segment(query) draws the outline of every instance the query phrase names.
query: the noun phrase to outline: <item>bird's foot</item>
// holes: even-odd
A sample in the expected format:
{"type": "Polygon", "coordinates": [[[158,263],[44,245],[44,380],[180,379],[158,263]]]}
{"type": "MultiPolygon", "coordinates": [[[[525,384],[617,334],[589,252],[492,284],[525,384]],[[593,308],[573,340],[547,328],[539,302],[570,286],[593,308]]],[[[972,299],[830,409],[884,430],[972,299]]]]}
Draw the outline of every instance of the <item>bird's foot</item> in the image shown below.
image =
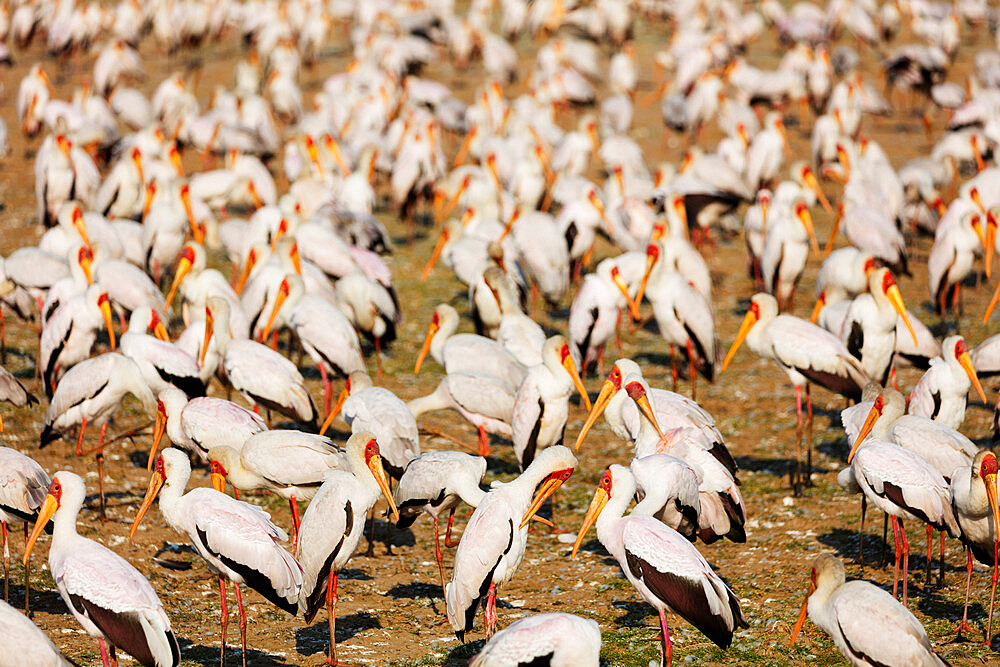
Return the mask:
{"type": "Polygon", "coordinates": [[[965,631],[971,634],[974,634],[974,629],[963,619],[956,627],[957,638],[961,639],[963,631],[965,631]]]}

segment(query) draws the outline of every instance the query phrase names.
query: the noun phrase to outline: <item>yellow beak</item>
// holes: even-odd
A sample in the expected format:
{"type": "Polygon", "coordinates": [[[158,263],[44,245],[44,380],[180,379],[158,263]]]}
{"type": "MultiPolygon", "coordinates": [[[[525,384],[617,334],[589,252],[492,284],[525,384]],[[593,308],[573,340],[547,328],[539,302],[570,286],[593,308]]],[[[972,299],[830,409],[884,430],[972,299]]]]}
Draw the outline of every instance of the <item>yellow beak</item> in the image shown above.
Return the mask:
{"type": "Polygon", "coordinates": [[[820,315],[826,303],[825,291],[820,294],[815,305],[810,317],[809,321],[814,324],[817,322],[820,315]]]}
{"type": "Polygon", "coordinates": [[[536,493],[532,502],[525,513],[519,526],[519,529],[524,527],[534,516],[548,498],[563,484],[563,480],[559,478],[550,476],[542,484],[536,493]]]}
{"type": "Polygon", "coordinates": [[[861,444],[869,434],[882,413],[876,403],[870,410],[847,459],[850,464],[854,455],[861,444]]]}
{"type": "Polygon", "coordinates": [[[234,288],[235,294],[240,294],[245,284],[251,273],[252,269],[256,262],[256,253],[252,248],[248,254],[237,282],[234,288]]]}
{"type": "Polygon", "coordinates": [[[443,228],[429,260],[421,275],[421,281],[425,281],[429,275],[439,258],[448,240],[449,234],[447,228],[443,228]]]}
{"type": "Polygon", "coordinates": [[[156,414],[153,435],[153,441],[147,463],[147,470],[151,470],[153,462],[155,461],[158,449],[166,428],[166,419],[163,413],[158,409],[156,414]]]}
{"type": "Polygon", "coordinates": [[[111,350],[114,351],[116,342],[110,303],[106,298],[100,303],[99,307],[108,332],[111,350]]]}
{"type": "Polygon", "coordinates": [[[586,408],[588,412],[591,410],[592,406],[585,386],[571,355],[566,355],[562,362],[563,367],[564,367],[572,380],[574,385],[585,403],[586,408]]]}
{"type": "Polygon", "coordinates": [[[439,324],[435,321],[433,321],[429,327],[421,349],[414,367],[414,372],[415,374],[419,373],[422,364],[430,350],[431,344],[435,335],[439,329],[439,324]]]}
{"type": "Polygon", "coordinates": [[[340,393],[336,402],[331,411],[324,421],[319,432],[320,436],[324,434],[338,414],[349,395],[347,388],[345,387],[340,393]]]}
{"type": "Polygon", "coordinates": [[[914,345],[918,345],[918,341],[916,335],[909,318],[904,304],[901,295],[898,285],[892,283],[886,292],[886,295],[893,307],[902,319],[913,339],[914,345]]]}
{"type": "Polygon", "coordinates": [[[616,393],[616,389],[614,385],[611,381],[605,381],[599,394],[594,402],[586,420],[579,434],[575,444],[575,449],[579,450],[581,444],[587,434],[597,420],[606,408],[612,397],[616,393]]]}
{"type": "Polygon", "coordinates": [[[271,331],[274,322],[282,306],[287,298],[287,292],[280,288],[275,297],[275,301],[268,319],[262,334],[262,339],[267,339],[271,331]]]}
{"type": "Polygon", "coordinates": [[[791,646],[794,646],[798,635],[807,617],[808,607],[808,599],[816,591],[816,585],[811,580],[807,595],[794,628],[791,641],[791,646]]]}
{"type": "Polygon", "coordinates": [[[214,472],[211,475],[212,486],[215,490],[225,494],[226,480],[226,476],[220,473],[214,472]]]}
{"type": "Polygon", "coordinates": [[[156,498],[165,481],[163,477],[158,470],[154,470],[150,480],[148,488],[144,498],[135,518],[130,531],[130,540],[134,538],[134,534],[143,517],[156,498]]]}
{"type": "Polygon", "coordinates": [[[184,279],[191,269],[192,265],[190,261],[186,257],[182,257],[178,263],[178,267],[165,300],[165,304],[169,307],[172,302],[177,290],[184,279]]]}
{"type": "Polygon", "coordinates": [[[600,514],[604,507],[610,499],[610,494],[603,488],[599,487],[595,493],[584,519],[583,523],[572,548],[571,557],[574,559],[584,538],[589,530],[600,514]]]}
{"type": "Polygon", "coordinates": [[[630,311],[634,320],[638,321],[640,319],[638,310],[641,304],[647,285],[651,273],[658,259],[658,256],[647,254],[646,261],[646,267],[635,298],[631,304],[635,307],[630,311]]]}
{"type": "Polygon", "coordinates": [[[833,213],[832,206],[821,189],[814,174],[811,171],[805,174],[804,179],[805,183],[810,187],[816,195],[824,209],[829,214],[833,213]]]}
{"type": "Polygon", "coordinates": [[[722,370],[725,371],[735,354],[746,338],[753,326],[760,320],[753,310],[749,310],[745,316],[738,331],[737,335],[723,362],[722,370]]]}
{"type": "Polygon", "coordinates": [[[806,230],[808,234],[811,250],[812,248],[814,254],[819,255],[820,251],[816,237],[814,227],[811,216],[808,209],[804,207],[797,212],[797,216],[806,230]]]}
{"type": "Polygon", "coordinates": [[[39,511],[38,517],[33,528],[32,532],[27,541],[22,559],[22,564],[27,564],[33,546],[41,533],[55,512],[58,508],[58,502],[52,494],[47,494],[39,511]]]}
{"type": "Polygon", "coordinates": [[[983,402],[986,403],[987,401],[983,388],[978,378],[975,370],[972,364],[970,356],[968,352],[964,352],[959,356],[958,360],[976,389],[978,394],[983,402]]]}
{"type": "Polygon", "coordinates": [[[205,358],[213,335],[214,323],[214,319],[210,310],[206,310],[206,315],[204,337],[198,360],[199,367],[203,367],[205,358]]]}
{"type": "Polygon", "coordinates": [[[398,521],[399,517],[398,510],[393,499],[382,463],[380,456],[371,456],[368,462],[368,466],[385,497],[393,514],[394,521],[398,521]]]}

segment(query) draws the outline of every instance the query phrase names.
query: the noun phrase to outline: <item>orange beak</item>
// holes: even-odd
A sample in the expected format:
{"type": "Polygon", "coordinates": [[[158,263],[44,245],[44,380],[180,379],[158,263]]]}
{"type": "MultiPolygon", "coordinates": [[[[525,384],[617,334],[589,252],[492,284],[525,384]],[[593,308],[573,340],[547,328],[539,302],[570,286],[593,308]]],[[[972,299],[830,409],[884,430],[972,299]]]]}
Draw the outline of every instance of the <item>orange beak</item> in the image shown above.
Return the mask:
{"type": "Polygon", "coordinates": [[[646,267],[635,298],[632,304],[635,307],[630,310],[633,319],[637,321],[640,319],[638,310],[641,304],[647,285],[649,277],[659,257],[658,251],[655,255],[647,252],[646,261],[646,267]]]}
{"type": "Polygon", "coordinates": [[[722,370],[725,371],[737,351],[744,341],[752,328],[759,320],[759,316],[756,308],[751,308],[745,316],[737,333],[737,335],[723,362],[722,370]]]}
{"type": "Polygon", "coordinates": [[[275,301],[263,332],[262,339],[267,339],[277,315],[288,297],[289,289],[287,279],[283,280],[275,297],[275,301]]]}
{"type": "Polygon", "coordinates": [[[964,351],[959,355],[958,360],[963,369],[966,373],[984,404],[987,400],[983,388],[978,378],[970,357],[968,351],[964,351]]]}
{"type": "Polygon", "coordinates": [[[817,197],[824,209],[828,214],[832,214],[833,210],[831,204],[821,189],[815,176],[811,169],[804,173],[804,181],[817,196],[817,197]]]}
{"type": "Polygon", "coordinates": [[[811,580],[806,597],[802,607],[798,618],[793,630],[791,641],[791,646],[794,646],[798,635],[807,617],[808,607],[808,599],[816,591],[816,586],[815,582],[811,580]]]}
{"type": "Polygon", "coordinates": [[[436,314],[429,327],[421,349],[414,367],[414,372],[415,374],[419,373],[422,364],[430,350],[431,344],[435,335],[440,327],[436,314]]]}
{"type": "Polygon", "coordinates": [[[165,431],[167,420],[162,402],[159,402],[156,415],[153,432],[153,441],[147,463],[147,470],[151,470],[161,441],[165,431]]]}
{"type": "Polygon", "coordinates": [[[130,540],[134,539],[134,534],[143,517],[156,498],[165,481],[159,470],[154,470],[151,476],[147,491],[130,530],[130,540]]]}
{"type": "Polygon", "coordinates": [[[54,513],[58,509],[59,503],[55,496],[50,493],[45,496],[42,506],[38,513],[38,517],[33,528],[31,535],[28,537],[22,559],[22,564],[26,565],[33,547],[35,543],[54,513]]]}
{"type": "Polygon", "coordinates": [[[214,318],[210,310],[206,307],[206,313],[204,337],[198,360],[199,367],[203,367],[205,358],[213,335],[214,323],[214,318]]]}
{"type": "Polygon", "coordinates": [[[877,400],[870,410],[851,450],[848,457],[848,463],[851,463],[854,455],[867,436],[869,435],[875,424],[881,416],[883,407],[881,401],[877,400]]]}
{"type": "Polygon", "coordinates": [[[88,249],[92,250],[92,249],[83,215],[79,207],[75,207],[72,212],[72,224],[80,236],[84,244],[88,249]]]}
{"type": "Polygon", "coordinates": [[[562,364],[572,380],[575,387],[584,401],[588,413],[592,408],[589,396],[573,359],[567,350],[562,360],[562,364]]]}
{"type": "Polygon", "coordinates": [[[421,281],[426,281],[429,275],[439,258],[449,238],[449,233],[447,227],[444,227],[441,232],[438,240],[433,250],[431,257],[428,262],[421,275],[421,281]]]}
{"type": "Polygon", "coordinates": [[[104,293],[99,297],[98,305],[105,323],[108,332],[110,344],[110,349],[114,352],[116,342],[110,303],[106,293],[104,293]]]}
{"type": "Polygon", "coordinates": [[[818,298],[810,317],[810,323],[816,323],[826,303],[825,291],[823,291],[818,298]]]}
{"type": "MultiPolygon", "coordinates": [[[[532,501],[525,513],[519,526],[519,529],[524,527],[535,515],[548,498],[552,496],[555,492],[563,483],[565,478],[557,472],[549,475],[541,484],[532,501]]],[[[572,469],[568,470],[571,474],[572,469]]]]}
{"type": "Polygon", "coordinates": [[[169,289],[164,303],[169,307],[180,285],[186,276],[190,271],[192,267],[191,261],[185,256],[180,259],[174,278],[169,289]]]}
{"type": "Polygon", "coordinates": [[[575,558],[584,538],[591,527],[596,521],[603,509],[610,499],[610,494],[602,487],[598,487],[589,506],[580,530],[574,543],[571,554],[571,558],[575,558]]]}
{"type": "Polygon", "coordinates": [[[339,395],[337,400],[331,411],[324,421],[319,432],[322,436],[332,423],[341,410],[344,403],[349,396],[349,390],[346,386],[339,395]]]}
{"type": "Polygon", "coordinates": [[[256,252],[252,247],[248,253],[248,254],[238,280],[234,288],[235,294],[240,294],[257,260],[256,252]]]}
{"type": "Polygon", "coordinates": [[[615,386],[610,380],[606,380],[603,385],[589,412],[588,416],[579,434],[575,444],[575,450],[579,450],[581,444],[589,431],[606,408],[611,399],[617,391],[615,386]]]}

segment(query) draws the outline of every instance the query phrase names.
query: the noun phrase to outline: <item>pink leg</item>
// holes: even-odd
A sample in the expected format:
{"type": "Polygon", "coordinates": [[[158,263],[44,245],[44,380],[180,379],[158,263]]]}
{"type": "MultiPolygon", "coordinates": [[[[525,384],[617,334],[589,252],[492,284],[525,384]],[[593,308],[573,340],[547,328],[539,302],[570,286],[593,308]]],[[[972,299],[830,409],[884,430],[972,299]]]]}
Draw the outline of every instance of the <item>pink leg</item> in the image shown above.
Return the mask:
{"type": "Polygon", "coordinates": [[[327,663],[333,665],[337,664],[336,658],[335,639],[335,620],[336,616],[335,612],[337,599],[337,588],[338,574],[332,567],[328,576],[328,581],[326,601],[328,616],[328,623],[330,640],[329,655],[327,663]]]}
{"type": "Polygon", "coordinates": [[[239,626],[241,634],[243,667],[246,667],[246,632],[247,622],[244,608],[242,603],[241,588],[240,584],[234,582],[234,586],[236,598],[240,615],[239,626]]]}
{"type": "Polygon", "coordinates": [[[102,663],[103,667],[110,667],[109,658],[105,641],[103,638],[99,638],[98,641],[102,659],[102,663]]]}
{"type": "Polygon", "coordinates": [[[289,498],[293,529],[293,552],[297,544],[300,522],[299,513],[297,507],[297,500],[294,495],[289,498]]]}
{"type": "Polygon", "coordinates": [[[672,645],[666,621],[665,611],[661,608],[659,611],[660,624],[662,633],[662,645],[663,661],[666,666],[670,667],[672,663],[672,645]]]}
{"type": "Polygon", "coordinates": [[[323,388],[324,414],[329,414],[331,410],[331,396],[332,390],[324,363],[320,363],[319,366],[323,388]]]}
{"type": "Polygon", "coordinates": [[[224,666],[224,660],[226,644],[226,635],[228,623],[228,610],[226,598],[226,587],[224,578],[220,575],[219,580],[220,589],[221,611],[220,618],[221,630],[220,645],[221,643],[220,654],[220,666],[224,666]]]}
{"type": "Polygon", "coordinates": [[[9,549],[7,531],[7,522],[0,522],[0,531],[2,531],[3,560],[4,574],[4,585],[5,601],[9,603],[9,549]]]}
{"type": "Polygon", "coordinates": [[[676,392],[678,381],[678,373],[676,361],[676,353],[674,345],[670,343],[669,347],[671,363],[672,391],[676,392]]]}
{"type": "Polygon", "coordinates": [[[796,430],[796,460],[792,476],[792,485],[793,491],[797,494],[800,488],[801,460],[801,450],[803,430],[802,387],[797,384],[795,388],[796,400],[797,419],[796,430]]]}
{"type": "Polygon", "coordinates": [[[994,541],[994,565],[992,574],[991,595],[987,635],[986,640],[987,644],[991,644],[992,636],[992,620],[996,588],[998,577],[998,543],[994,541]]]}
{"type": "Polygon", "coordinates": [[[375,337],[374,341],[375,345],[377,362],[377,379],[381,382],[383,378],[383,367],[382,360],[381,341],[379,337],[375,337]]]}
{"type": "Polygon", "coordinates": [[[898,582],[899,566],[901,551],[901,546],[899,536],[899,529],[897,524],[897,520],[895,516],[891,516],[890,519],[894,535],[895,545],[895,557],[893,577],[893,597],[896,598],[898,587],[898,582]]]}
{"type": "Polygon", "coordinates": [[[905,531],[905,527],[902,519],[896,519],[899,526],[900,537],[903,547],[903,577],[902,581],[903,593],[903,597],[902,601],[904,606],[907,606],[908,579],[908,568],[909,546],[905,531]]]}
{"type": "Polygon", "coordinates": [[[439,571],[439,577],[445,602],[447,604],[446,590],[443,569],[443,557],[440,548],[440,539],[438,521],[437,515],[433,517],[434,523],[435,545],[435,554],[439,571]]]}
{"type": "Polygon", "coordinates": [[[455,513],[455,509],[453,508],[450,513],[446,531],[445,544],[447,547],[452,548],[458,546],[458,542],[453,542],[451,539],[451,535],[452,529],[455,513]]]}
{"type": "Polygon", "coordinates": [[[484,427],[480,426],[478,429],[478,433],[479,455],[483,457],[489,456],[490,452],[488,437],[484,427]]]}
{"type": "MultiPolygon", "coordinates": [[[[30,596],[30,565],[31,563],[30,558],[25,564],[24,575],[25,597],[25,614],[29,614],[30,596]]],[[[26,549],[29,537],[29,530],[28,523],[22,523],[24,533],[25,545],[26,549]]]]}
{"type": "Polygon", "coordinates": [[[697,370],[693,355],[692,343],[689,337],[686,346],[688,357],[690,381],[691,383],[691,394],[692,400],[696,400],[696,388],[697,370]]]}
{"type": "Polygon", "coordinates": [[[927,552],[925,568],[925,580],[924,587],[925,589],[929,587],[932,558],[932,549],[934,533],[933,528],[928,524],[924,527],[926,528],[927,546],[927,552]]]}
{"type": "Polygon", "coordinates": [[[958,636],[960,637],[963,630],[973,633],[973,629],[968,625],[967,618],[968,602],[970,593],[971,583],[971,577],[973,569],[973,563],[971,550],[966,547],[967,561],[967,582],[965,598],[965,603],[963,611],[963,617],[957,628],[958,636]]]}
{"type": "Polygon", "coordinates": [[[496,623],[496,594],[495,583],[491,581],[489,588],[484,618],[486,626],[486,634],[488,639],[492,637],[495,631],[496,623]]]}
{"type": "Polygon", "coordinates": [[[620,356],[622,349],[622,343],[621,339],[620,330],[622,319],[622,310],[618,309],[616,317],[615,334],[615,338],[616,348],[620,356]]]}

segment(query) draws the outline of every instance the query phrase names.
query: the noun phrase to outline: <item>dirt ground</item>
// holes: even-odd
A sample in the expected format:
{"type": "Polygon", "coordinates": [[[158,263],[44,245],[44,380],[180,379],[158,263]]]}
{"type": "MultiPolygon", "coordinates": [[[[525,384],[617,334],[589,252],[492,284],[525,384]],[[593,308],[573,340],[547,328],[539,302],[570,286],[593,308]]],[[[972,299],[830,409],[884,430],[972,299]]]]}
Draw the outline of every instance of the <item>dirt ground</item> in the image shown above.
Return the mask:
{"type": "MultiPolygon", "coordinates": [[[[835,474],[844,464],[848,447],[838,421],[843,400],[817,390],[814,486],[798,499],[790,495],[787,476],[794,454],[794,393],[782,371],[743,350],[715,384],[699,386],[698,400],[714,415],[738,464],[749,515],[746,544],[697,545],[737,594],[750,624],[724,653],[679,617],[670,617],[676,660],[695,663],[834,664],[843,661],[830,640],[809,623],[794,650],[787,646],[805,591],[809,561],[818,553],[833,552],[845,560],[849,577],[864,577],[891,588],[891,568],[856,566],[859,502],[836,487],[835,474]]],[[[109,521],[98,520],[94,459],[77,459],[68,441],[37,450],[44,409],[14,410],[5,405],[2,444],[27,452],[51,472],[67,468],[85,476],[91,496],[78,524],[80,532],[113,548],[147,575],[164,603],[181,644],[185,665],[219,663],[218,582],[192,553],[169,556],[194,563],[188,571],[165,570],[151,559],[164,542],[184,543],[183,537],[166,528],[157,509],[150,512],[132,543],[127,533],[147,483],[148,434],[114,444],[106,457],[109,521]]],[[[435,571],[432,524],[423,518],[410,530],[394,532],[391,557],[380,542],[371,558],[359,552],[341,578],[337,628],[340,660],[358,664],[464,664],[482,643],[481,618],[464,646],[457,642],[447,622],[435,571]]],[[[575,561],[569,558],[569,546],[543,527],[530,534],[527,555],[516,578],[501,593],[500,628],[529,613],[565,610],[598,620],[605,638],[602,656],[608,665],[642,665],[659,658],[657,615],[633,590],[592,533],[575,561]]],[[[425,284],[417,279],[437,234],[424,228],[410,245],[401,221],[383,208],[378,214],[395,236],[396,252],[390,259],[406,319],[386,361],[385,385],[406,400],[432,391],[442,372],[432,361],[419,377],[412,373],[413,362],[434,306],[444,300],[467,312],[464,290],[440,267],[425,284]]],[[[12,132],[12,154],[0,162],[0,253],[38,240],[42,230],[34,223],[33,156],[41,138],[28,142],[18,133],[14,105],[17,84],[33,63],[41,59],[62,99],[90,73],[97,52],[66,58],[48,57],[37,44],[25,53],[15,51],[15,66],[0,72],[5,87],[0,112],[12,132]]],[[[961,616],[965,560],[957,542],[947,544],[947,587],[937,590],[923,588],[923,529],[911,525],[911,609],[926,626],[933,644],[953,665],[1000,661],[981,638],[956,643],[953,629],[961,616]]],[[[307,628],[251,592],[248,596],[250,665],[317,664],[323,660],[328,628],[322,614],[307,628]]],[[[196,66],[203,70],[197,92],[204,105],[216,84],[232,85],[232,67],[242,53],[241,41],[231,34],[222,41],[168,56],[147,40],[141,46],[149,75],[138,86],[148,93],[168,73],[196,66]]],[[[926,260],[931,239],[915,238],[910,246],[914,278],[900,280],[907,306],[940,336],[957,329],[974,345],[999,329],[995,323],[980,324],[992,287],[965,290],[965,310],[957,323],[940,321],[928,304],[926,260]]],[[[32,617],[67,655],[84,665],[99,662],[97,646],[68,615],[44,566],[48,540],[43,537],[33,556],[32,617]]],[[[580,466],[559,495],[559,523],[575,532],[601,473],[611,462],[628,463],[631,453],[601,421],[582,449],[580,466]]],[[[712,267],[720,341],[728,348],[754,288],[744,273],[743,239],[722,240],[707,258],[712,267]]],[[[896,166],[931,149],[917,115],[906,108],[883,120],[865,119],[863,133],[881,143],[896,166]]],[[[625,335],[621,355],[637,359],[653,386],[670,387],[667,347],[652,328],[625,335]]],[[[684,141],[665,131],[656,105],[638,109],[633,133],[645,150],[648,165],[680,157],[684,141]]],[[[6,366],[41,396],[34,373],[37,333],[28,326],[8,321],[6,366]]],[[[641,66],[640,94],[651,90],[652,54],[666,43],[670,27],[660,22],[639,22],[635,34],[641,66]]],[[[477,63],[460,72],[443,59],[422,74],[445,81],[467,102],[485,77],[477,63]]],[[[325,77],[342,70],[351,57],[343,41],[329,47],[314,69],[304,71],[302,84],[308,100],[325,77]]],[[[985,28],[967,29],[950,80],[962,83],[976,51],[992,41],[985,28]]],[[[984,625],[989,586],[988,569],[976,565],[969,619],[978,628],[984,625]]],[[[992,407],[973,402],[962,431],[988,446],[992,407]]],[[[487,480],[513,477],[517,468],[510,446],[495,440],[487,480]]],[[[753,64],[773,67],[784,52],[768,34],[746,54],[753,64]]],[[[794,154],[806,157],[811,117],[797,123],[797,109],[789,109],[788,122],[794,154]]],[[[812,257],[800,290],[794,313],[808,318],[819,261],[812,257]]],[[[474,443],[474,432],[456,416],[445,413],[422,422],[474,443]]],[[[21,537],[14,533],[11,600],[22,600],[21,537]]],[[[565,330],[569,300],[552,313],[534,313],[552,332],[565,330]]],[[[134,402],[110,429],[115,434],[145,423],[134,402]]],[[[274,499],[255,497],[250,500],[267,505],[279,525],[290,526],[286,505],[274,499]]],[[[878,519],[871,517],[865,547],[869,559],[879,554],[878,519]]],[[[566,436],[574,439],[585,417],[582,406],[572,410],[566,436]]],[[[868,78],[877,77],[878,53],[861,51],[868,78]]],[[[821,239],[829,232],[831,220],[818,206],[813,212],[821,239]]],[[[231,622],[229,660],[238,660],[238,629],[231,622]]],[[[537,46],[527,36],[517,44],[527,63],[537,46]]],[[[919,376],[912,370],[901,372],[901,388],[909,390],[919,376]]],[[[305,369],[314,397],[321,396],[318,373],[305,369]]],[[[426,437],[424,450],[450,448],[446,441],[426,437]]],[[[561,121],[566,128],[575,124],[580,110],[570,110],[561,121]]],[[[827,182],[824,189],[835,203],[841,187],[827,182]]],[[[192,484],[208,485],[207,475],[197,470],[192,484]]],[[[508,96],[521,93],[520,80],[506,87],[508,96]]],[[[718,140],[713,126],[705,135],[706,147],[718,140]]],[[[448,154],[455,153],[459,139],[447,136],[448,154]]],[[[594,260],[616,252],[602,244],[594,260]]],[[[197,155],[184,156],[191,169],[199,165],[197,155]]],[[[602,379],[587,380],[593,397],[602,379]]],[[[937,117],[934,131],[940,135],[945,119],[937,117]]],[[[469,514],[463,510],[456,523],[460,530],[469,514]]]]}

